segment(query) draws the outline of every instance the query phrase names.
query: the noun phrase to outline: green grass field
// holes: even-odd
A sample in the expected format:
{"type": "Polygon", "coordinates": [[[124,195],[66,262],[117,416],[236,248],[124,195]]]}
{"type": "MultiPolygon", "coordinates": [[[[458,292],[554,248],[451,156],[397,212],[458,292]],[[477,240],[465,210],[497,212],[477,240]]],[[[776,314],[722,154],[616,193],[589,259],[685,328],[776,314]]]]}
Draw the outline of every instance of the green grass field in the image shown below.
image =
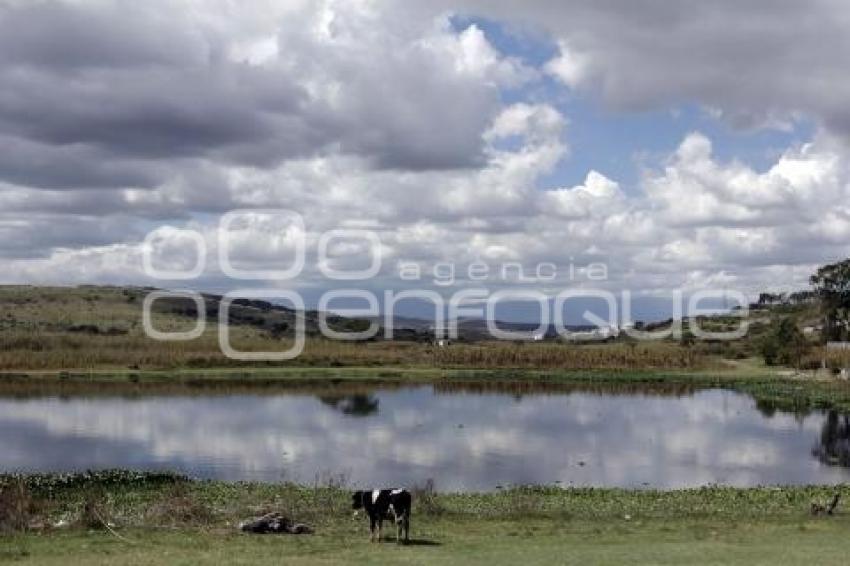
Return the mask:
{"type": "Polygon", "coordinates": [[[111,480],[107,477],[64,487],[41,480],[33,482],[32,500],[39,511],[31,518],[32,531],[3,534],[0,538],[0,560],[21,564],[382,564],[649,564],[845,564],[850,553],[850,516],[840,505],[836,516],[811,517],[809,503],[826,500],[837,490],[846,492],[848,486],[771,489],[710,488],[679,491],[636,491],[609,489],[520,488],[489,494],[438,494],[428,490],[416,492],[410,545],[397,546],[386,527],[384,543],[369,543],[366,519],[353,517],[348,506],[348,492],[338,487],[315,487],[207,482],[146,483],[138,479],[111,480]],[[314,535],[249,535],[237,532],[238,520],[276,509],[315,528],[314,535]],[[111,532],[85,516],[86,501],[111,526],[111,532]],[[59,520],[69,523],[68,527],[40,529],[59,520]]]}
{"type": "Polygon", "coordinates": [[[192,564],[292,564],[361,565],[384,564],[487,565],[613,564],[800,565],[805,564],[846,565],[850,551],[850,522],[843,520],[796,521],[789,524],[772,521],[722,522],[700,521],[651,521],[638,524],[604,525],[593,523],[531,520],[523,523],[495,521],[430,521],[422,524],[413,545],[398,547],[394,543],[370,544],[362,525],[303,537],[248,536],[213,530],[131,530],[123,533],[131,542],[122,541],[109,534],[79,532],[0,539],[0,560],[18,564],[50,565],[89,564],[187,565],[192,564]]]}

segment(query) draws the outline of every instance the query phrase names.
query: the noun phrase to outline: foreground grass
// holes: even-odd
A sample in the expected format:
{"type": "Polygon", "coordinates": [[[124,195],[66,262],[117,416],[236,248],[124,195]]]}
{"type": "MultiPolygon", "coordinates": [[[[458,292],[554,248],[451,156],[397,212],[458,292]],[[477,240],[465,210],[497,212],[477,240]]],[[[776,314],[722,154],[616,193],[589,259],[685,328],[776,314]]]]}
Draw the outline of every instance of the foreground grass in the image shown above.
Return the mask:
{"type": "Polygon", "coordinates": [[[489,566],[523,564],[767,564],[776,565],[809,564],[846,564],[850,543],[847,536],[848,522],[841,519],[832,521],[804,521],[786,524],[769,521],[721,523],[694,521],[679,523],[660,521],[616,526],[585,523],[559,524],[553,521],[532,520],[523,523],[490,521],[432,521],[422,526],[417,544],[401,547],[391,544],[374,545],[368,543],[363,533],[344,529],[306,537],[254,537],[204,530],[132,531],[124,533],[134,541],[131,545],[105,533],[65,533],[57,535],[19,537],[8,542],[0,553],[0,558],[23,564],[65,565],[70,564],[254,564],[271,563],[296,564],[480,564],[489,566]]]}
{"type": "Polygon", "coordinates": [[[115,479],[103,474],[91,480],[60,483],[43,478],[27,481],[41,514],[32,519],[32,531],[0,536],[0,560],[24,564],[252,564],[268,562],[292,564],[555,564],[844,564],[850,550],[850,514],[840,511],[833,517],[812,518],[807,510],[811,501],[826,501],[838,488],[815,487],[742,489],[714,488],[666,492],[595,489],[518,488],[491,494],[437,494],[427,490],[416,492],[411,545],[369,544],[365,520],[352,518],[348,505],[348,491],[335,487],[145,480],[145,476],[124,475],[115,479]],[[234,526],[239,519],[274,509],[315,526],[316,534],[307,536],[239,534],[234,526]],[[87,501],[113,526],[114,533],[94,525],[80,526],[87,501]],[[49,525],[65,519],[71,527],[39,529],[39,522],[49,525]]]}

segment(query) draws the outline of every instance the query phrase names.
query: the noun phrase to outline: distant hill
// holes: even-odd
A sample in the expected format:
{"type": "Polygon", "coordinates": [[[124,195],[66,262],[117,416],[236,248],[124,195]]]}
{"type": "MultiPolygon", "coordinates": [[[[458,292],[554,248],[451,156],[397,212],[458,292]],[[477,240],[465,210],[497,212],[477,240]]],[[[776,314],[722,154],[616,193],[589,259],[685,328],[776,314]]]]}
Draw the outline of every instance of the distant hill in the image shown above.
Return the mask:
{"type": "MultiPolygon", "coordinates": [[[[123,335],[141,330],[142,304],[146,295],[158,289],[141,287],[96,286],[84,285],[73,287],[0,286],[0,330],[37,331],[97,335],[123,335]]],[[[231,324],[273,337],[291,337],[297,317],[303,318],[308,336],[319,335],[319,312],[314,310],[297,312],[286,306],[262,300],[235,299],[229,310],[231,324]]],[[[820,316],[817,303],[809,301],[796,304],[751,304],[750,320],[757,335],[775,316],[793,316],[801,326],[816,326],[820,316]]],[[[196,303],[186,297],[160,298],[154,304],[154,313],[168,327],[187,327],[192,325],[198,316],[196,303]]],[[[395,316],[393,320],[395,340],[431,341],[435,334],[434,321],[422,318],[395,316]]],[[[491,339],[484,319],[463,318],[458,323],[460,340],[473,342],[491,339]]],[[[372,321],[383,327],[384,316],[357,319],[327,314],[329,324],[334,330],[354,332],[366,329],[372,321]]],[[[202,293],[207,322],[217,323],[222,295],[202,293]]],[[[497,321],[500,330],[532,333],[538,326],[532,323],[497,321]]],[[[673,322],[668,320],[645,324],[645,330],[662,330],[673,322]]],[[[594,328],[586,325],[572,325],[567,328],[573,332],[584,332],[594,328]]],[[[555,326],[550,326],[542,335],[549,340],[556,337],[555,326]]],[[[722,315],[717,315],[717,322],[727,318],[722,315]]],[[[382,330],[375,338],[383,339],[382,330]]]]}
{"type": "MultiPolygon", "coordinates": [[[[141,332],[142,305],[146,296],[156,288],[82,285],[73,287],[0,286],[0,330],[112,336],[141,332]]],[[[298,317],[303,318],[307,335],[314,336],[320,333],[319,312],[315,310],[297,312],[289,307],[263,300],[235,299],[229,309],[229,324],[277,338],[291,336],[298,317]]],[[[166,328],[190,328],[197,318],[197,305],[192,299],[181,297],[158,298],[153,304],[154,314],[166,328]]],[[[433,340],[435,334],[434,321],[411,317],[395,316],[394,321],[394,340],[424,342],[433,340]]],[[[383,315],[368,319],[348,318],[328,313],[327,318],[330,327],[338,331],[355,332],[367,329],[371,320],[384,327],[383,315]]],[[[485,320],[468,318],[459,320],[460,340],[477,341],[490,339],[485,320]]],[[[218,323],[222,295],[202,293],[206,318],[209,323],[218,323]]],[[[518,332],[531,332],[537,328],[535,324],[497,321],[499,329],[518,332]]],[[[550,337],[555,336],[554,327],[544,333],[550,337]]],[[[379,341],[384,335],[382,327],[376,337],[379,341]]],[[[584,327],[574,326],[570,330],[584,330],[584,327]]]]}
{"type": "MultiPolygon", "coordinates": [[[[0,371],[108,368],[128,370],[148,369],[229,367],[246,364],[225,356],[219,343],[218,323],[221,295],[203,294],[203,307],[208,324],[200,336],[192,340],[164,341],[152,339],[144,330],[142,310],[145,297],[155,289],[134,287],[90,286],[66,287],[0,286],[0,371]]],[[[238,299],[229,307],[230,345],[239,352],[286,352],[292,345],[296,320],[302,317],[308,336],[319,337],[318,311],[296,312],[290,308],[265,301],[238,299]]],[[[307,351],[291,362],[303,365],[372,365],[382,363],[400,363],[406,354],[401,350],[385,351],[369,348],[367,344],[316,339],[307,341],[307,351]]],[[[190,331],[195,327],[198,315],[196,302],[188,298],[160,298],[153,303],[152,324],[157,331],[169,333],[190,331]]],[[[369,327],[369,321],[328,315],[328,323],[334,330],[355,332],[369,327]]],[[[258,365],[276,365],[260,361],[258,365]]]]}
{"type": "MultiPolygon", "coordinates": [[[[145,297],[156,288],[97,286],[59,287],[15,286],[0,286],[0,329],[12,329],[34,331],[63,332],[96,335],[116,335],[127,334],[140,328],[142,319],[142,305],[145,297]]],[[[251,328],[275,336],[292,335],[297,317],[303,317],[307,335],[319,334],[319,313],[315,311],[297,312],[290,308],[266,301],[249,299],[235,299],[229,309],[230,323],[251,328]]],[[[197,320],[197,305],[192,299],[180,297],[158,298],[153,304],[153,310],[160,318],[175,319],[167,322],[178,324],[197,320]]],[[[355,331],[369,326],[367,321],[328,315],[328,323],[333,329],[355,331]]],[[[222,295],[203,293],[206,321],[218,322],[222,295]]]]}

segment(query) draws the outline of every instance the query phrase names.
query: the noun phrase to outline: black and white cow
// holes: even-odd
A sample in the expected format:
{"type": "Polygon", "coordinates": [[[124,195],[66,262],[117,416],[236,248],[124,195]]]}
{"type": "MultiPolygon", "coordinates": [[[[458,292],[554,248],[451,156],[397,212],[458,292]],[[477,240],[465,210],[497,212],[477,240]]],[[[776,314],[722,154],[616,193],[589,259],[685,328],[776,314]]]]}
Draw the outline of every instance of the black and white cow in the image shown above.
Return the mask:
{"type": "Polygon", "coordinates": [[[404,489],[383,489],[368,491],[356,491],[352,496],[352,508],[356,510],[363,509],[370,519],[370,541],[381,541],[383,520],[391,520],[395,522],[397,529],[397,542],[401,542],[403,531],[405,543],[409,541],[409,532],[412,498],[410,492],[404,489]]]}

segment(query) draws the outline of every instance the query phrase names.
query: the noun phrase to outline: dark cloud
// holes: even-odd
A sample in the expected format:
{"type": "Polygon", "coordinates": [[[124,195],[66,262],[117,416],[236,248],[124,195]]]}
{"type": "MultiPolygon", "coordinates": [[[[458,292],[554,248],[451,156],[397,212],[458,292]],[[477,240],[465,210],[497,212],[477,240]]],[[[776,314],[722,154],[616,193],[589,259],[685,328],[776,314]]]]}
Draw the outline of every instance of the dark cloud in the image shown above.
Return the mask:
{"type": "Polygon", "coordinates": [[[34,142],[20,138],[0,136],[0,180],[12,184],[47,189],[99,188],[132,187],[153,188],[165,181],[166,177],[163,167],[154,162],[116,158],[108,153],[82,144],[54,145],[34,142]]]}
{"type": "Polygon", "coordinates": [[[138,2],[94,3],[76,3],[72,5],[55,1],[35,0],[27,3],[9,4],[0,9],[0,59],[4,64],[30,68],[46,67],[61,72],[84,69],[137,67],[156,65],[187,65],[199,62],[210,55],[210,50],[201,37],[181,28],[181,14],[174,12],[159,11],[157,7],[138,2]]]}
{"type": "MultiPolygon", "coordinates": [[[[498,90],[452,72],[453,58],[435,56],[425,48],[398,53],[388,50],[354,54],[321,42],[302,28],[314,25],[315,13],[280,22],[280,56],[260,65],[246,63],[231,54],[239,44],[238,28],[229,36],[213,7],[208,18],[193,18],[186,6],[118,1],[109,3],[75,4],[52,1],[0,4],[0,129],[13,166],[3,169],[4,179],[23,185],[52,188],[149,186],[158,181],[156,170],[172,158],[198,157],[225,163],[269,168],[285,160],[336,150],[370,158],[377,167],[422,170],[471,166],[481,162],[481,134],[497,105],[498,90]],[[18,158],[35,144],[43,144],[43,152],[33,160],[18,158]],[[151,159],[150,174],[121,160],[151,159]],[[337,89],[338,95],[333,102],[311,89],[337,89]],[[96,159],[114,163],[90,163],[96,159]]],[[[385,40],[402,46],[408,38],[393,37],[391,30],[374,30],[389,34],[385,40]]]]}
{"type": "MultiPolygon", "coordinates": [[[[296,116],[297,106],[293,89],[283,84],[278,87],[250,69],[241,67],[234,69],[203,69],[199,70],[172,68],[137,71],[127,69],[99,71],[72,78],[56,75],[41,69],[23,74],[15,69],[0,71],[4,86],[0,99],[0,126],[5,134],[53,145],[84,144],[98,147],[116,157],[162,158],[193,156],[206,156],[251,162],[251,147],[274,143],[278,160],[307,152],[316,136],[309,136],[309,126],[296,116]],[[259,98],[264,89],[275,89],[279,96],[278,108],[266,109],[259,98]]],[[[261,147],[254,152],[261,161],[269,151],[261,147]]]]}

